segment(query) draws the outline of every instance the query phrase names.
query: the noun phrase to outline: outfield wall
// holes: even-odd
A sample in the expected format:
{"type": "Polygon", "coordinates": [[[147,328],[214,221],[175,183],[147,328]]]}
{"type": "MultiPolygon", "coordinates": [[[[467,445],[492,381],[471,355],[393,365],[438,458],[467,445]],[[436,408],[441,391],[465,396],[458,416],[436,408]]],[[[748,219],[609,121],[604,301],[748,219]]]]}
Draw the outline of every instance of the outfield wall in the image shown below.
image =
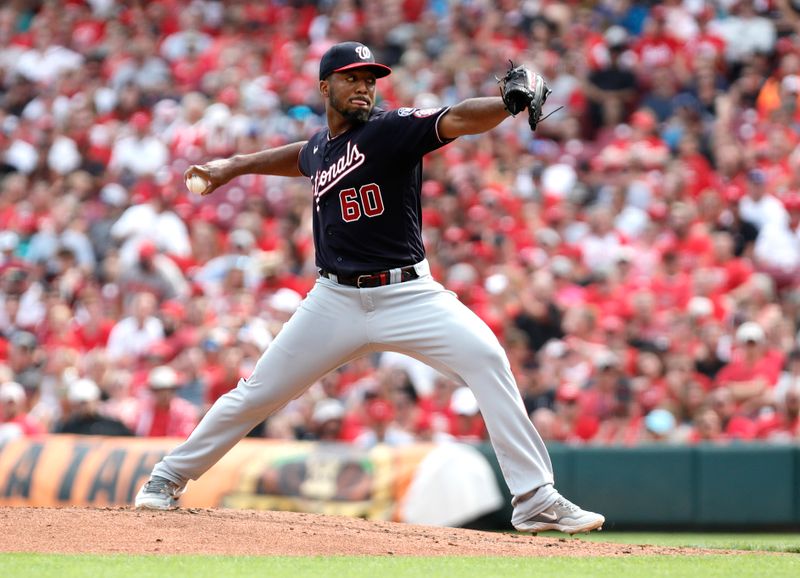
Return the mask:
{"type": "MultiPolygon", "coordinates": [[[[510,497],[490,445],[422,444],[400,448],[378,447],[367,450],[348,445],[245,439],[190,488],[181,501],[184,507],[221,507],[314,512],[439,525],[468,525],[486,528],[510,528],[510,497]]],[[[549,446],[559,489],[567,498],[606,515],[608,529],[655,528],[694,529],[800,529],[800,445],[741,444],[724,446],[646,446],[631,448],[549,446]]],[[[182,440],[49,435],[34,439],[19,439],[0,446],[0,506],[130,506],[136,491],[162,456],[182,440]]]]}
{"type": "MultiPolygon", "coordinates": [[[[747,444],[683,446],[643,446],[634,448],[549,446],[558,489],[583,507],[604,513],[607,519],[606,528],[627,529],[669,528],[684,529],[800,529],[800,445],[747,444]]],[[[496,520],[510,517],[510,506],[496,514],[496,520]]],[[[486,455],[496,464],[490,448],[485,448],[486,455]]],[[[499,466],[495,466],[496,476],[500,476],[499,466]]]]}

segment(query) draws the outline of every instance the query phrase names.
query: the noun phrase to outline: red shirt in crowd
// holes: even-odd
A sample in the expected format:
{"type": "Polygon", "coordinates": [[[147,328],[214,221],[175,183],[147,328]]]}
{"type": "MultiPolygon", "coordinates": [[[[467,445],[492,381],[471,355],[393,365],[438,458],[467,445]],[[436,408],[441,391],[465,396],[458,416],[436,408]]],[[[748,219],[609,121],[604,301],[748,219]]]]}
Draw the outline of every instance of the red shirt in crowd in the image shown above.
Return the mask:
{"type": "Polygon", "coordinates": [[[27,414],[20,414],[9,420],[5,421],[0,420],[0,427],[8,425],[16,426],[24,436],[34,436],[46,433],[44,427],[35,419],[27,414]]]}
{"type": "Polygon", "coordinates": [[[97,348],[104,348],[107,344],[110,333],[114,325],[114,321],[106,319],[101,322],[99,326],[95,327],[91,327],[86,325],[77,325],[73,330],[74,342],[81,351],[88,351],[97,348]]]}
{"type": "Polygon", "coordinates": [[[159,407],[150,399],[144,400],[140,407],[135,426],[136,435],[151,437],[176,437],[185,438],[191,433],[198,422],[198,412],[194,405],[184,399],[176,397],[170,401],[169,407],[159,407]]]}
{"type": "Polygon", "coordinates": [[[800,416],[791,417],[777,412],[773,412],[760,417],[756,420],[757,438],[762,439],[795,438],[800,437],[800,416]]]}
{"type": "Polygon", "coordinates": [[[778,355],[772,354],[765,354],[764,356],[752,363],[749,362],[741,356],[737,357],[720,370],[716,377],[716,386],[724,386],[730,383],[752,381],[761,378],[765,380],[771,387],[777,382],[783,363],[783,356],[779,354],[778,355]]]}

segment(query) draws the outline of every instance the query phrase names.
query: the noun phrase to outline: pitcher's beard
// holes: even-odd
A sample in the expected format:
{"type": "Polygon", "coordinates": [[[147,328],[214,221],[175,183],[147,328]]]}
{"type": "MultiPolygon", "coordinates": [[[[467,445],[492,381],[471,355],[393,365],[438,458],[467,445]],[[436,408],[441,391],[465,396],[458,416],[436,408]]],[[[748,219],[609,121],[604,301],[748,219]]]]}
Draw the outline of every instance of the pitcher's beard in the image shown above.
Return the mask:
{"type": "Polygon", "coordinates": [[[366,123],[369,118],[370,110],[358,109],[347,111],[342,113],[345,118],[352,124],[357,125],[366,123]]]}
{"type": "Polygon", "coordinates": [[[354,125],[358,125],[366,123],[370,116],[371,108],[368,110],[360,108],[354,109],[348,109],[342,104],[337,99],[333,89],[330,90],[329,97],[329,103],[332,108],[338,112],[350,123],[354,125]]]}

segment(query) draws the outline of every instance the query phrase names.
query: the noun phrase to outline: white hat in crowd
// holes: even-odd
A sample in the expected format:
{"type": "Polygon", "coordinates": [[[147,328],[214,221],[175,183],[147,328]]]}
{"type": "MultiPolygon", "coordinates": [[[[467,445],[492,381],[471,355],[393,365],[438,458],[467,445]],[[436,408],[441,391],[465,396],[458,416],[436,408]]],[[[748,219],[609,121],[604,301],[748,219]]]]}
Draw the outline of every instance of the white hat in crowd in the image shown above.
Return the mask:
{"type": "Polygon", "coordinates": [[[759,324],[755,322],[745,322],[740,325],[736,332],[736,341],[742,343],[752,342],[763,343],[765,339],[765,332],[759,324]]]}
{"type": "Polygon", "coordinates": [[[0,385],[0,403],[12,402],[16,404],[21,404],[25,402],[26,396],[23,386],[16,382],[7,382],[0,385]]]}
{"type": "Polygon", "coordinates": [[[461,386],[452,392],[450,403],[450,409],[457,415],[471,416],[477,414],[479,410],[479,406],[472,390],[465,386],[461,386]]]}
{"type": "Polygon", "coordinates": [[[16,232],[10,231],[4,231],[0,233],[0,251],[11,251],[16,250],[19,243],[19,237],[16,232]]]}
{"type": "Polygon", "coordinates": [[[236,247],[244,249],[250,249],[255,245],[256,239],[252,232],[246,229],[240,229],[242,228],[233,230],[229,237],[230,243],[236,247]]]}
{"type": "Polygon", "coordinates": [[[84,379],[79,379],[70,384],[67,391],[67,398],[70,403],[76,404],[86,402],[92,402],[100,400],[101,393],[99,388],[92,379],[82,378],[84,379]]]}
{"type": "Polygon", "coordinates": [[[280,288],[271,296],[268,302],[270,307],[277,311],[285,313],[294,313],[300,305],[303,299],[301,295],[292,289],[286,288],[280,288]]]}
{"type": "Polygon", "coordinates": [[[702,296],[694,296],[689,301],[687,305],[687,310],[690,316],[696,318],[700,318],[707,317],[713,313],[713,302],[708,297],[702,296]]]}
{"type": "Polygon", "coordinates": [[[328,421],[342,419],[345,414],[345,409],[343,404],[338,400],[330,398],[326,398],[317,402],[314,407],[312,417],[312,421],[318,424],[322,424],[328,421]]]}
{"type": "Polygon", "coordinates": [[[123,207],[128,201],[129,196],[127,190],[121,185],[117,183],[107,183],[100,191],[100,199],[102,202],[115,207],[123,207]]]}
{"type": "Polygon", "coordinates": [[[175,370],[168,366],[158,366],[151,370],[148,376],[148,382],[150,389],[154,390],[173,389],[177,388],[179,384],[178,376],[175,370]]]}
{"type": "Polygon", "coordinates": [[[598,352],[593,359],[594,366],[599,369],[618,367],[620,361],[617,355],[613,351],[605,349],[598,352]]]}

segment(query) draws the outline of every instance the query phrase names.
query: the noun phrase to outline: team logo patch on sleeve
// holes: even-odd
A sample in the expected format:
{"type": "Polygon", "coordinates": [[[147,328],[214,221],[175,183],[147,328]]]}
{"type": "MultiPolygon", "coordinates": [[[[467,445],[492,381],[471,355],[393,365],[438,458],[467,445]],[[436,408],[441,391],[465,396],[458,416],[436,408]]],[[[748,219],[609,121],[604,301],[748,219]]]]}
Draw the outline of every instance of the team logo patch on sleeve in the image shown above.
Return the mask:
{"type": "Polygon", "coordinates": [[[436,114],[442,110],[442,106],[437,108],[431,108],[417,109],[413,112],[413,116],[417,118],[426,118],[436,114]]]}
{"type": "Polygon", "coordinates": [[[398,116],[402,117],[406,117],[411,115],[418,109],[414,108],[404,107],[403,108],[399,108],[397,111],[398,116]]]}

